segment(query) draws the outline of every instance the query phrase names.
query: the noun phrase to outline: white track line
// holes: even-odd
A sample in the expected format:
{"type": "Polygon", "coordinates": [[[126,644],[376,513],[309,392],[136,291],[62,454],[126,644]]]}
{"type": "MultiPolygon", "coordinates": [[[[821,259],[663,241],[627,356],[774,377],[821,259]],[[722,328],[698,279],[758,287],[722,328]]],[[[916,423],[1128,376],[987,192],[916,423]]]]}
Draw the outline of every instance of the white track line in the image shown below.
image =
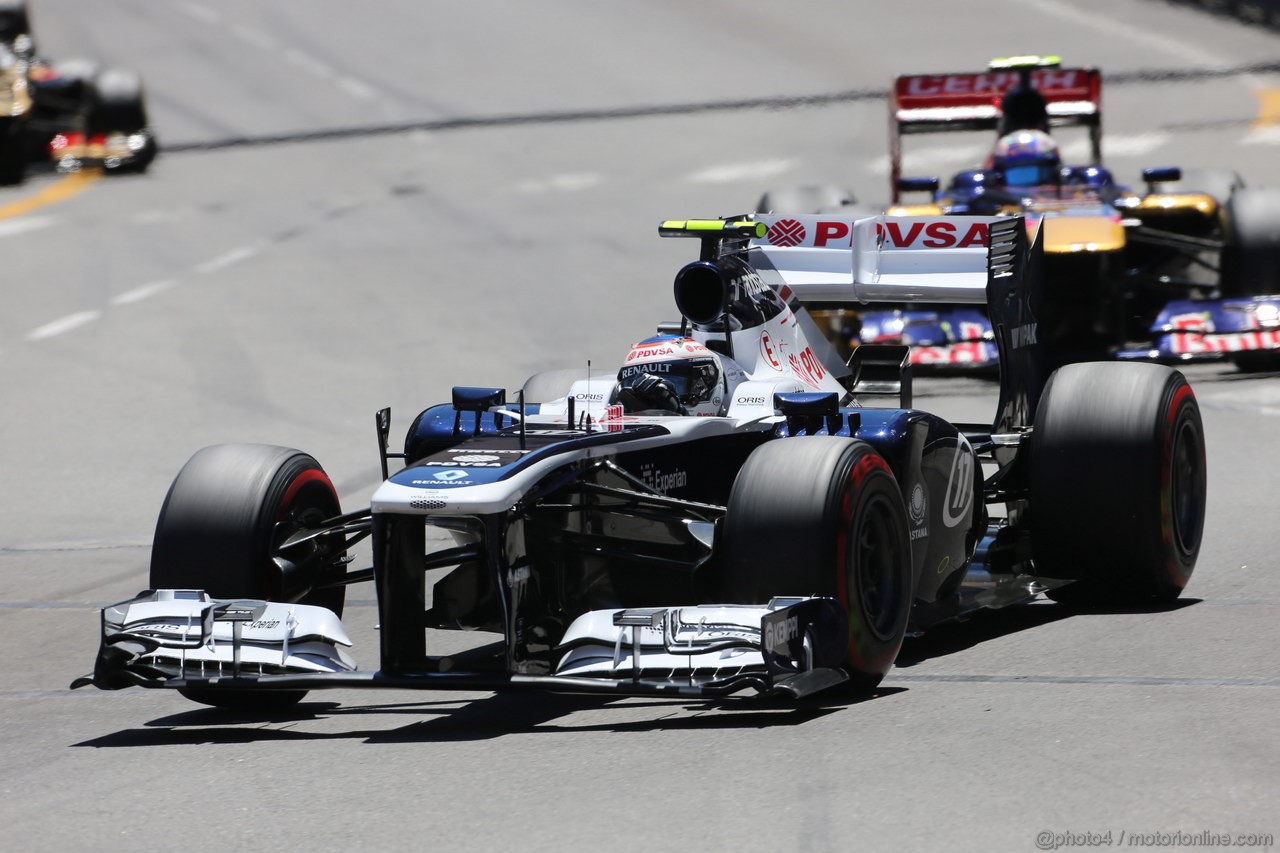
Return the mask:
{"type": "MultiPolygon", "coordinates": [[[[103,317],[103,311],[94,309],[73,313],[43,325],[26,334],[25,340],[32,342],[44,340],[68,332],[95,321],[103,317]]],[[[130,305],[179,286],[182,282],[179,278],[159,280],[139,286],[112,297],[108,303],[114,306],[130,305]]],[[[203,275],[219,271],[257,255],[260,250],[256,247],[243,245],[193,267],[191,273],[203,275]]]]}
{"type": "Polygon", "coordinates": [[[1280,145],[1280,125],[1272,125],[1253,129],[1244,137],[1240,140],[1240,144],[1247,145],[1257,145],[1261,144],[1270,145],[1280,145]]]}
{"type": "Polygon", "coordinates": [[[189,15],[205,23],[216,23],[221,21],[221,16],[214,10],[202,4],[188,2],[181,4],[180,8],[189,15]]]}
{"type": "Polygon", "coordinates": [[[195,267],[193,271],[198,274],[208,274],[218,271],[252,257],[260,251],[254,247],[246,246],[234,249],[195,267]]]}
{"type": "Polygon", "coordinates": [[[530,179],[519,182],[515,185],[516,191],[524,193],[563,192],[574,192],[588,189],[601,183],[603,179],[601,175],[594,173],[565,173],[538,179],[530,179]]]}
{"type": "Polygon", "coordinates": [[[110,304],[120,306],[135,303],[174,287],[180,282],[176,279],[166,279],[139,286],[111,298],[110,304]]]}
{"type": "Polygon", "coordinates": [[[282,55],[287,61],[321,79],[331,79],[336,75],[332,68],[320,60],[310,55],[296,49],[288,49],[282,55]]]}
{"type": "Polygon", "coordinates": [[[1111,37],[1120,36],[1127,42],[1145,44],[1163,51],[1182,60],[1209,66],[1227,67],[1238,61],[1232,57],[1224,57],[1206,50],[1194,43],[1163,34],[1152,32],[1148,29],[1124,24],[1111,17],[1091,9],[1087,11],[1078,5],[1064,3],[1059,0],[1023,0],[1023,7],[1029,6],[1043,13],[1055,16],[1111,37]]]}
{"type": "Polygon", "coordinates": [[[773,177],[791,170],[796,166],[796,160],[788,158],[777,158],[769,160],[721,164],[688,175],[687,180],[697,183],[730,183],[739,181],[773,177]]]}
{"type": "Polygon", "coordinates": [[[371,87],[356,79],[347,77],[340,77],[337,81],[338,87],[354,97],[364,100],[373,100],[377,98],[377,94],[371,87]]]}
{"type": "Polygon", "coordinates": [[[34,218],[23,218],[0,221],[0,238],[21,234],[51,226],[56,222],[55,217],[38,217],[34,218]]]}
{"type": "Polygon", "coordinates": [[[277,51],[280,47],[279,42],[260,30],[242,25],[236,25],[231,28],[232,33],[237,37],[248,44],[265,51],[277,51]]]}
{"type": "Polygon", "coordinates": [[[97,310],[90,310],[71,314],[37,328],[26,335],[26,341],[37,341],[47,339],[62,334],[99,319],[101,312],[97,310]]]}

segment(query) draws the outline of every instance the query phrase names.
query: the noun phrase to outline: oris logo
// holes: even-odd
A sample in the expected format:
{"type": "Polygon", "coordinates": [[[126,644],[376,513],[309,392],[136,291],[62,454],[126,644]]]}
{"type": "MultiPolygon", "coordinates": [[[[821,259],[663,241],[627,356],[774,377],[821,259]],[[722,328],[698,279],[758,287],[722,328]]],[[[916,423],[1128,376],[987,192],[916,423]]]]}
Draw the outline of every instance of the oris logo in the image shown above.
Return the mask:
{"type": "Polygon", "coordinates": [[[801,223],[793,219],[784,219],[776,222],[767,234],[768,242],[773,245],[784,247],[793,247],[804,242],[806,235],[805,229],[801,223]]]}

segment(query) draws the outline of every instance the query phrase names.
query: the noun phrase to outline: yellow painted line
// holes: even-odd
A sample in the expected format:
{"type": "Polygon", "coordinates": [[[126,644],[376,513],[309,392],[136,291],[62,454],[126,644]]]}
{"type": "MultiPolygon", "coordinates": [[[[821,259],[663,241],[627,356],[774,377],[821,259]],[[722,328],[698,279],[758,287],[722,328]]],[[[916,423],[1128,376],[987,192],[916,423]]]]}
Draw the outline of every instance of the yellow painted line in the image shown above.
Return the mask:
{"type": "Polygon", "coordinates": [[[0,207],[0,219],[10,218],[26,214],[41,208],[55,204],[80,193],[102,177],[102,171],[98,169],[88,169],[69,174],[33,196],[0,207]]]}
{"type": "Polygon", "coordinates": [[[1259,101],[1259,112],[1251,127],[1255,129],[1280,125],[1280,89],[1261,89],[1254,92],[1259,101]]]}

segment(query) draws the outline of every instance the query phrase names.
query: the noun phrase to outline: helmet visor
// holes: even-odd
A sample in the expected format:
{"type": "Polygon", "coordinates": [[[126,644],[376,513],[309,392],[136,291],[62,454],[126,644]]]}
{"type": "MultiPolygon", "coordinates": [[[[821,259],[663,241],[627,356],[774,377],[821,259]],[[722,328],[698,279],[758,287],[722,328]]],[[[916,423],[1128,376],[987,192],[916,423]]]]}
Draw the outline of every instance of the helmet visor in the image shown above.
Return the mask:
{"type": "Polygon", "coordinates": [[[695,405],[710,399],[719,381],[719,367],[712,358],[685,359],[630,365],[623,368],[619,377],[620,388],[631,389],[644,375],[654,375],[669,384],[682,404],[695,405]]]}
{"type": "Polygon", "coordinates": [[[1003,170],[1005,186],[1022,187],[1052,184],[1057,182],[1058,171],[1056,167],[1046,164],[1033,164],[1007,167],[1003,170]]]}

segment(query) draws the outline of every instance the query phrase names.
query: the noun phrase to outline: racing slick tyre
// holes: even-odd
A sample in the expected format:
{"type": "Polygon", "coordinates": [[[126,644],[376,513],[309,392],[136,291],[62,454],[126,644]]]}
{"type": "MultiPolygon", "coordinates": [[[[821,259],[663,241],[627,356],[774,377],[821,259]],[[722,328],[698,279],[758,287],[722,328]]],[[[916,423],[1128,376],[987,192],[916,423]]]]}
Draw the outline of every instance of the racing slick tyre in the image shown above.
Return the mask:
{"type": "Polygon", "coordinates": [[[1030,458],[1031,551],[1036,575],[1078,581],[1049,593],[1055,600],[1093,605],[1117,606],[1167,603],[1177,598],[1191,576],[1201,544],[1206,502],[1206,466],[1203,427],[1196,397],[1181,373],[1166,366],[1135,363],[1086,363],[1063,366],[1050,377],[1037,408],[1030,458]]]}
{"type": "Polygon", "coordinates": [[[1280,371],[1280,351],[1273,350],[1265,351],[1244,351],[1231,354],[1230,359],[1241,372],[1250,373],[1280,371]]]}
{"type": "Polygon", "coordinates": [[[911,556],[907,516],[898,483],[886,461],[868,443],[846,437],[804,436],[772,441],[754,449],[734,481],[724,521],[724,576],[730,601],[760,604],[780,595],[815,595],[836,597],[848,612],[849,642],[843,661],[854,691],[871,691],[891,668],[903,642],[912,598],[911,556]]]}
{"type": "Polygon", "coordinates": [[[856,204],[856,200],[851,190],[831,185],[813,185],[769,190],[762,195],[756,206],[756,213],[798,214],[815,214],[833,209],[856,204]]]}
{"type": "Polygon", "coordinates": [[[30,36],[31,30],[28,8],[26,0],[0,0],[0,40],[7,45],[12,45],[18,36],[30,36]]]}
{"type": "Polygon", "coordinates": [[[29,157],[24,128],[17,119],[0,122],[0,185],[17,185],[25,179],[29,157]]]}
{"type": "Polygon", "coordinates": [[[1280,292],[1280,188],[1250,188],[1236,191],[1223,207],[1224,247],[1221,260],[1220,288],[1223,297],[1247,296],[1280,292]]]}
{"type": "MultiPolygon", "coordinates": [[[[326,607],[341,616],[345,597],[345,586],[313,589],[291,599],[282,593],[280,575],[273,563],[280,542],[294,533],[340,514],[339,499],[330,480],[316,460],[301,451],[266,445],[231,444],[207,447],[194,454],[175,478],[160,512],[153,541],[149,580],[151,588],[203,589],[215,598],[245,598],[295,601],[326,607]]],[[[183,696],[203,704],[244,709],[267,710],[295,705],[308,691],[181,689],[183,696]]],[[[336,579],[343,554],[325,553],[316,545],[307,559],[291,553],[288,561],[312,573],[313,586],[326,579],[336,579]],[[324,572],[331,570],[336,577],[325,579],[324,572]]]]}
{"type": "MultiPolygon", "coordinates": [[[[108,69],[95,74],[90,92],[88,121],[91,133],[109,134],[113,133],[136,134],[147,130],[148,123],[142,79],[136,72],[122,69],[108,69]]],[[[114,170],[145,171],[157,154],[157,147],[153,136],[147,132],[145,147],[119,165],[108,164],[108,169],[114,170]]]]}

